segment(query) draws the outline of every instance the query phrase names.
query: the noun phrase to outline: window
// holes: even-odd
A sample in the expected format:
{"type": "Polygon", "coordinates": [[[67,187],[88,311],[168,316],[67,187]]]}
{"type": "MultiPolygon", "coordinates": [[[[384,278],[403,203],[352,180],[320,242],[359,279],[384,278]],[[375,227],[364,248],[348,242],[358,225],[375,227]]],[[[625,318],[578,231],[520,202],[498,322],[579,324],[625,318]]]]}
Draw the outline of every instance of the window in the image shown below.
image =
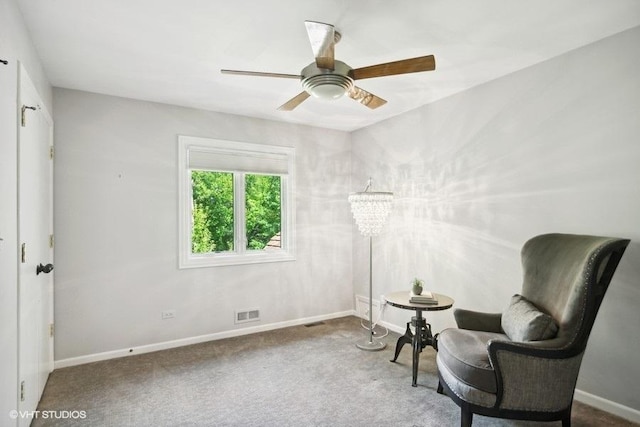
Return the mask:
{"type": "Polygon", "coordinates": [[[294,260],[294,207],[293,203],[294,163],[294,148],[179,136],[179,221],[179,267],[184,268],[294,260]]]}

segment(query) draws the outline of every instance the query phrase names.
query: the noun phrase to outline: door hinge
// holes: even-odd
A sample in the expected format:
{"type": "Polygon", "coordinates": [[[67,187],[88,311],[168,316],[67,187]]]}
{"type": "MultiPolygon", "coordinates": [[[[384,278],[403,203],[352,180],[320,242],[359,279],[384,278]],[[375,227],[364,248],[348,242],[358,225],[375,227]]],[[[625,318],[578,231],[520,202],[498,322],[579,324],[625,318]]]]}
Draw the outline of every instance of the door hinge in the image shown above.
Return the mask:
{"type": "Polygon", "coordinates": [[[22,243],[21,248],[21,263],[25,263],[26,261],[26,243],[22,243]]]}
{"type": "Polygon", "coordinates": [[[49,246],[50,248],[54,248],[54,235],[52,234],[50,234],[49,239],[49,246]]]}
{"type": "Polygon", "coordinates": [[[54,146],[50,146],[49,155],[50,159],[53,160],[54,158],[54,146]]]}
{"type": "Polygon", "coordinates": [[[21,109],[21,126],[24,127],[26,126],[26,115],[25,113],[27,109],[34,110],[35,112],[36,108],[37,107],[23,105],[21,109]]]}
{"type": "Polygon", "coordinates": [[[52,323],[49,325],[50,337],[54,337],[55,329],[54,323],[52,323]]]}
{"type": "Polygon", "coordinates": [[[20,385],[20,400],[23,401],[25,400],[25,381],[22,381],[20,385]]]}

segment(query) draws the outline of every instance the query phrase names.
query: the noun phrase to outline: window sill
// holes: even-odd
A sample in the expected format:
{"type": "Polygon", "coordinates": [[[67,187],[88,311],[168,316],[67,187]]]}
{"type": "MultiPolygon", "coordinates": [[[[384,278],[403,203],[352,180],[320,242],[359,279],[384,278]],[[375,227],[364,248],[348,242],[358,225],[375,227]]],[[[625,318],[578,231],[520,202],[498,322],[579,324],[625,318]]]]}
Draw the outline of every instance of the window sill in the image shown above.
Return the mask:
{"type": "Polygon", "coordinates": [[[179,259],[179,269],[198,268],[238,265],[246,265],[263,263],[282,262],[295,261],[295,255],[287,252],[279,252],[275,253],[253,253],[240,255],[232,253],[224,253],[212,255],[208,254],[200,255],[191,255],[183,259],[179,259]]]}

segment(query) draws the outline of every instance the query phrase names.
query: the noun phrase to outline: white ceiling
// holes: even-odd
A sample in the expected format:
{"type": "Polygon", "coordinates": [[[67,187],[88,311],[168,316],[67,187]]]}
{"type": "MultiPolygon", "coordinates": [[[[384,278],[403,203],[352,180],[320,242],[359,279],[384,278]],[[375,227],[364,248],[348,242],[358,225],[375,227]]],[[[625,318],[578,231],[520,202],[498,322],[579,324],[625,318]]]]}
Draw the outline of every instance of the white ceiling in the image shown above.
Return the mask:
{"type": "Polygon", "coordinates": [[[17,0],[53,86],[87,91],[242,115],[350,131],[369,125],[534,64],[640,24],[640,1],[636,0],[329,0],[91,0],[17,0]],[[304,25],[306,19],[334,24],[343,36],[336,48],[336,57],[354,68],[434,53],[437,66],[436,71],[369,79],[358,82],[360,87],[387,100],[387,104],[372,111],[347,97],[332,102],[310,98],[292,112],[278,112],[277,107],[301,91],[299,81],[288,79],[224,75],[219,72],[221,68],[296,74],[314,60],[304,25]]]}

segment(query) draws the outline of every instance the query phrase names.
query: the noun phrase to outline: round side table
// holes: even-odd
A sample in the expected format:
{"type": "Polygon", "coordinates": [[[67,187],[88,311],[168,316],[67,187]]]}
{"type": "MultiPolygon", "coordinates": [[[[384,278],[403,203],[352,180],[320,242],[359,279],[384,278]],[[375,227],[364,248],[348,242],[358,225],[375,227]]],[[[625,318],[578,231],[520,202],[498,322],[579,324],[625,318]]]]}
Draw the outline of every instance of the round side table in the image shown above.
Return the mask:
{"type": "Polygon", "coordinates": [[[403,309],[416,311],[416,315],[412,317],[411,322],[408,322],[405,334],[398,339],[394,357],[390,362],[395,362],[403,346],[410,343],[412,344],[413,352],[412,375],[412,386],[417,387],[417,376],[419,360],[419,356],[423,349],[428,345],[436,348],[436,341],[433,336],[431,330],[431,325],[427,323],[422,314],[423,311],[439,311],[448,309],[453,306],[454,300],[448,296],[442,294],[432,293],[437,300],[437,303],[428,304],[410,303],[410,291],[397,291],[384,296],[387,302],[391,306],[403,309]],[[411,332],[410,325],[414,326],[416,333],[411,332]]]}

